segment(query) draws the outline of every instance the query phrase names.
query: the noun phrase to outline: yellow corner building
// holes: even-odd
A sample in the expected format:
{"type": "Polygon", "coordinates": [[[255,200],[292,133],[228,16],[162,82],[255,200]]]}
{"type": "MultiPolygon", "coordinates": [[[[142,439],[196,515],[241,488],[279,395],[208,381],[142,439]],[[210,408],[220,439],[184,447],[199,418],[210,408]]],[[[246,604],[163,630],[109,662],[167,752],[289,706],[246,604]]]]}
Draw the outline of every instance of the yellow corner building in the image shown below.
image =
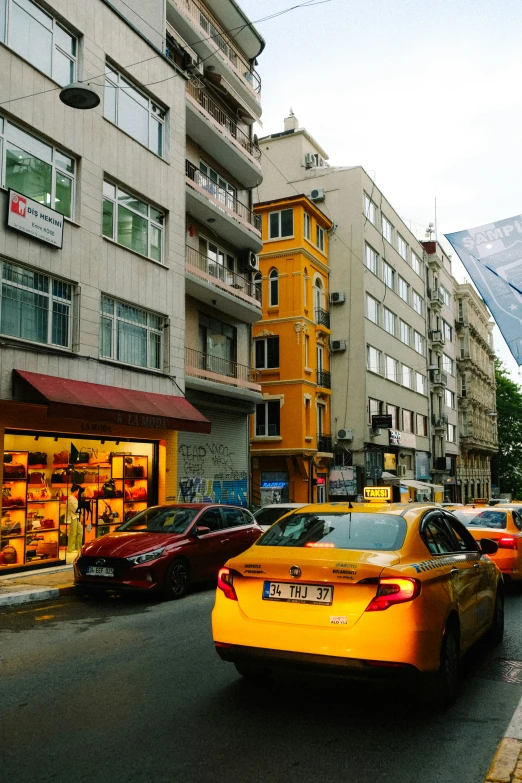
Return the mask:
{"type": "Polygon", "coordinates": [[[281,502],[325,502],[328,497],[328,473],[332,457],[331,417],[330,334],[328,244],[332,223],[314,202],[303,194],[256,204],[255,212],[261,216],[263,245],[256,282],[261,291],[263,318],[254,325],[254,364],[259,373],[264,401],[257,404],[251,423],[252,478],[254,501],[263,505],[281,502]]]}

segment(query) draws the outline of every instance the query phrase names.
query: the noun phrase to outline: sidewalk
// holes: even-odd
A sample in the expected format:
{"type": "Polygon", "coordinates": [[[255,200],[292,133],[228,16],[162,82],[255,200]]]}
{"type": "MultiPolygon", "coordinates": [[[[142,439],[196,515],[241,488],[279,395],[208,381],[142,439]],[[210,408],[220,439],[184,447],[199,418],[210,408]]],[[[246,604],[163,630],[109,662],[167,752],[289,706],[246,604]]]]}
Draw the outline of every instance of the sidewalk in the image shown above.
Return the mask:
{"type": "Polygon", "coordinates": [[[73,593],[75,589],[73,583],[73,565],[66,565],[31,572],[6,575],[0,577],[0,609],[10,606],[56,598],[60,596],[73,593]]]}
{"type": "Polygon", "coordinates": [[[522,699],[521,699],[502,740],[486,777],[484,783],[517,783],[517,781],[522,781],[522,699]]]}

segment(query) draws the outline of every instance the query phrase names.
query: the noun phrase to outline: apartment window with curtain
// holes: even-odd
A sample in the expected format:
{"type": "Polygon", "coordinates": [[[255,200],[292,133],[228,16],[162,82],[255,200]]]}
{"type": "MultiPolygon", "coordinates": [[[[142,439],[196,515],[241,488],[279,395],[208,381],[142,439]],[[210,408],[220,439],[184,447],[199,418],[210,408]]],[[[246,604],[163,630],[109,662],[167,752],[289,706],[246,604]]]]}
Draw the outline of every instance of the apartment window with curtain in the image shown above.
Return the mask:
{"type": "Polygon", "coordinates": [[[405,344],[409,346],[411,343],[411,327],[406,322],[399,318],[399,332],[400,340],[405,344]]]}
{"type": "Polygon", "coordinates": [[[449,389],[445,389],[444,392],[445,401],[445,405],[450,408],[455,409],[455,393],[449,389]]]}
{"type": "Polygon", "coordinates": [[[164,264],[163,238],[164,224],[164,213],[143,200],[131,194],[127,191],[105,180],[103,186],[103,222],[102,231],[103,235],[131,250],[164,264]]]}
{"type": "Polygon", "coordinates": [[[387,413],[392,419],[392,429],[399,430],[399,407],[389,404],[387,406],[387,413]]]}
{"type": "Polygon", "coordinates": [[[369,398],[368,411],[368,423],[372,426],[372,416],[382,415],[383,402],[375,399],[369,398]]]}
{"type": "Polygon", "coordinates": [[[448,423],[446,426],[446,437],[448,442],[455,443],[456,441],[456,426],[452,424],[448,423]]]}
{"type": "Polygon", "coordinates": [[[412,267],[415,272],[420,276],[422,277],[422,264],[421,259],[417,255],[416,253],[412,251],[412,267]]]}
{"type": "Polygon", "coordinates": [[[397,234],[397,250],[400,256],[405,260],[407,259],[408,246],[406,242],[400,234],[397,234]]]}
{"type": "Polygon", "coordinates": [[[293,236],[294,231],[293,224],[293,209],[286,209],[280,211],[269,213],[268,217],[269,223],[269,239],[289,237],[293,236]]]}
{"type": "Polygon", "coordinates": [[[414,339],[414,350],[421,355],[425,355],[425,338],[418,332],[415,330],[413,331],[414,339]]]}
{"type": "Polygon", "coordinates": [[[414,390],[419,393],[425,395],[426,393],[426,377],[415,370],[414,375],[414,390]]]}
{"type": "Polygon", "coordinates": [[[376,205],[368,195],[364,193],[364,213],[366,218],[374,225],[376,224],[376,219],[377,209],[376,205]]]}
{"type": "Polygon", "coordinates": [[[427,431],[427,416],[422,415],[417,413],[415,417],[416,421],[416,434],[422,436],[427,436],[428,432],[427,431]]]}
{"type": "Polygon", "coordinates": [[[255,413],[255,431],[256,437],[271,437],[280,435],[280,400],[268,401],[256,404],[255,413]]]}
{"type": "Polygon", "coordinates": [[[316,224],[316,245],[318,249],[322,252],[324,252],[324,246],[325,244],[324,239],[325,233],[323,228],[316,224]]]}
{"type": "Polygon", "coordinates": [[[308,240],[312,239],[311,238],[311,216],[307,213],[305,211],[304,216],[304,237],[308,240]]]}
{"type": "Polygon", "coordinates": [[[376,275],[378,274],[378,255],[372,247],[366,243],[365,246],[365,259],[366,267],[372,272],[376,275]]]}
{"type": "Polygon", "coordinates": [[[443,319],[442,320],[443,334],[447,342],[452,342],[453,336],[453,330],[452,326],[443,319]]]}
{"type": "Polygon", "coordinates": [[[413,412],[405,409],[402,409],[402,431],[406,433],[413,433],[413,412]]]}
{"type": "Polygon", "coordinates": [[[400,298],[404,301],[408,303],[409,299],[409,290],[410,286],[400,275],[398,278],[398,294],[400,298]]]}
{"type": "Polygon", "coordinates": [[[366,296],[366,315],[369,320],[376,324],[380,323],[379,322],[379,302],[367,293],[366,296]]]}
{"type": "Polygon", "coordinates": [[[381,216],[382,224],[382,232],[383,238],[387,240],[391,245],[392,241],[392,235],[393,227],[391,223],[387,219],[384,215],[381,216]]]}
{"type": "Polygon", "coordinates": [[[258,369],[279,368],[279,336],[274,336],[272,337],[254,339],[255,347],[255,367],[258,369]]]}
{"type": "Polygon", "coordinates": [[[273,307],[279,305],[279,280],[278,273],[277,269],[272,269],[269,274],[269,306],[273,307]]]}
{"type": "Polygon", "coordinates": [[[442,285],[440,285],[439,289],[443,299],[444,304],[448,307],[452,306],[451,305],[451,295],[447,289],[442,285]]]}
{"type": "Polygon", "coordinates": [[[443,353],[442,360],[443,366],[443,370],[449,374],[454,375],[454,360],[450,357],[447,354],[443,353]]]}
{"type": "Polygon", "coordinates": [[[393,290],[394,288],[395,275],[395,271],[392,266],[387,263],[388,262],[383,261],[382,266],[382,278],[387,287],[393,290]]]}
{"type": "Polygon", "coordinates": [[[164,369],[164,348],[166,317],[117,300],[109,296],[102,296],[101,305],[101,341],[100,356],[127,364],[151,369],[160,370],[164,369]]]}
{"type": "Polygon", "coordinates": [[[412,370],[409,366],[402,364],[402,385],[408,388],[412,388],[412,370]]]}
{"type": "Polygon", "coordinates": [[[389,356],[385,356],[385,377],[389,380],[396,382],[400,381],[398,371],[399,364],[397,360],[389,356]]]}
{"type": "Polygon", "coordinates": [[[63,86],[76,81],[77,40],[47,12],[31,0],[0,0],[0,41],[5,44],[33,66],[63,86]]]}
{"type": "Polygon", "coordinates": [[[256,272],[254,276],[254,284],[258,295],[258,299],[261,304],[262,302],[262,276],[261,272],[256,272]]]}
{"type": "Polygon", "coordinates": [[[412,304],[414,311],[420,315],[422,315],[423,311],[423,301],[421,296],[414,290],[412,292],[412,304]]]}
{"type": "Polygon", "coordinates": [[[199,317],[199,348],[202,368],[221,375],[236,376],[237,334],[237,329],[229,324],[200,312],[199,317]]]}
{"type": "Polygon", "coordinates": [[[395,336],[396,332],[396,324],[397,318],[395,314],[384,306],[383,311],[384,316],[383,321],[384,329],[391,335],[395,336]]]}
{"type": "Polygon", "coordinates": [[[367,348],[367,369],[372,372],[381,374],[381,352],[373,347],[368,345],[367,348]]]}
{"type": "Polygon", "coordinates": [[[66,282],[6,261],[0,261],[1,283],[0,312],[0,333],[6,335],[38,343],[65,348],[72,348],[73,290],[73,286],[66,282]]]}
{"type": "Polygon", "coordinates": [[[0,116],[0,169],[3,173],[1,184],[7,189],[12,189],[44,205],[56,210],[66,217],[72,217],[74,213],[75,182],[76,164],[73,158],[0,116]]]}
{"type": "Polygon", "coordinates": [[[104,102],[104,117],[160,157],[164,157],[164,142],[166,111],[123,76],[112,66],[106,64],[105,73],[104,102]]]}

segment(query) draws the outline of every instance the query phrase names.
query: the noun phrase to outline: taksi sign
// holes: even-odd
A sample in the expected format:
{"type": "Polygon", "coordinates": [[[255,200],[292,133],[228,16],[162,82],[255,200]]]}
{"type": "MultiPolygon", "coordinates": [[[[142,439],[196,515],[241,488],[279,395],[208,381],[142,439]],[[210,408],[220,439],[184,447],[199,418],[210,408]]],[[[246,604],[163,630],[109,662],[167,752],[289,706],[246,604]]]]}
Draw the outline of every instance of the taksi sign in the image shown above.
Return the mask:
{"type": "Polygon", "coordinates": [[[364,487],[364,499],[370,501],[390,501],[392,492],[391,487],[364,487]]]}
{"type": "Polygon", "coordinates": [[[9,191],[7,225],[12,228],[61,249],[63,245],[63,232],[64,218],[60,213],[10,189],[9,191]]]}

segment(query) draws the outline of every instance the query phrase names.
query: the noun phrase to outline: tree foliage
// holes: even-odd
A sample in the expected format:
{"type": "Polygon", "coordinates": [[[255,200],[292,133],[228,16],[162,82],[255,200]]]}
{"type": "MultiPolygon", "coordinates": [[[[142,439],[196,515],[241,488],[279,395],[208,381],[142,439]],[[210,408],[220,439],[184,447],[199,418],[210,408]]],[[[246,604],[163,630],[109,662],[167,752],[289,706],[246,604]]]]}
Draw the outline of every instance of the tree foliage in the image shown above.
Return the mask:
{"type": "Polygon", "coordinates": [[[517,384],[510,379],[504,365],[497,359],[495,363],[498,436],[499,453],[494,457],[492,464],[493,479],[499,486],[502,493],[511,492],[514,498],[522,498],[522,392],[517,384]]]}

